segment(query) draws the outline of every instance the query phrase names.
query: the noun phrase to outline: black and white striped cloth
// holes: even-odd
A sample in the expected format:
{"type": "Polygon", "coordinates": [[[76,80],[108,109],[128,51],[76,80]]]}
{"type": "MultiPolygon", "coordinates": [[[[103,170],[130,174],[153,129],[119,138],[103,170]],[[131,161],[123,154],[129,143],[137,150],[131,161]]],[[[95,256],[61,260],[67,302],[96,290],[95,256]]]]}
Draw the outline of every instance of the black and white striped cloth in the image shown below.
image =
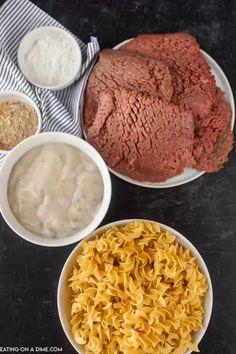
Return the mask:
{"type": "MultiPolygon", "coordinates": [[[[37,27],[44,26],[56,26],[65,29],[62,25],[35,5],[28,0],[7,0],[0,9],[0,90],[16,90],[27,94],[39,107],[41,111],[43,120],[42,131],[58,131],[70,133],[75,135],[81,137],[82,133],[80,117],[80,108],[83,91],[86,80],[99,52],[99,45],[96,38],[91,37],[91,41],[86,45],[80,40],[74,36],[78,42],[82,51],[83,62],[81,76],[74,84],[67,88],[59,91],[52,91],[43,89],[30,85],[18,68],[17,63],[17,52],[19,44],[26,33],[37,27]]],[[[0,153],[0,164],[4,159],[4,155],[0,153]]]]}

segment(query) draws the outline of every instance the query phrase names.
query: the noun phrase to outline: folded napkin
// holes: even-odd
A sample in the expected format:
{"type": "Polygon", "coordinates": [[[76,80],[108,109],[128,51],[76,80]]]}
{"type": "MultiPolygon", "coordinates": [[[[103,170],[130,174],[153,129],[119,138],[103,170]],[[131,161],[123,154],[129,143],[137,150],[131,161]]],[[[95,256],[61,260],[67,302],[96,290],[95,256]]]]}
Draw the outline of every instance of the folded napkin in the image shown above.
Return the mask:
{"type": "MultiPolygon", "coordinates": [[[[91,37],[91,41],[86,45],[80,40],[74,36],[81,48],[83,61],[81,75],[79,79],[72,85],[65,89],[57,91],[52,91],[35,87],[28,82],[18,68],[17,63],[17,53],[19,44],[26,33],[37,27],[46,26],[55,26],[67,30],[58,22],[35,5],[28,0],[7,0],[0,9],[0,90],[16,90],[25,93],[37,104],[41,111],[42,117],[42,131],[57,131],[70,133],[75,135],[81,137],[82,133],[80,117],[80,109],[85,83],[99,52],[99,45],[96,38],[91,37]]],[[[0,165],[6,155],[0,154],[0,165]]]]}

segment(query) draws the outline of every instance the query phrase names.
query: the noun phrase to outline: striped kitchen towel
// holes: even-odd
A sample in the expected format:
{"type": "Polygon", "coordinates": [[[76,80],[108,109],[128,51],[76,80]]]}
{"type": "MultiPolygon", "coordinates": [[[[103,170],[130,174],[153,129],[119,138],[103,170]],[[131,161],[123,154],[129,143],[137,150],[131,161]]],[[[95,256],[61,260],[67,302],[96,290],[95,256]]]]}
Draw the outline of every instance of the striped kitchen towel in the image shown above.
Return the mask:
{"type": "MultiPolygon", "coordinates": [[[[82,51],[83,64],[80,78],[72,85],[65,89],[57,91],[52,91],[35,87],[28,82],[18,68],[17,63],[17,52],[19,44],[26,33],[37,27],[44,26],[56,26],[65,29],[62,25],[35,5],[28,0],[7,0],[0,9],[0,90],[16,90],[27,94],[30,98],[34,100],[41,110],[43,123],[42,126],[42,131],[57,131],[70,133],[80,137],[82,136],[82,131],[80,117],[80,107],[82,99],[84,86],[89,73],[91,70],[99,52],[99,45],[96,38],[91,37],[91,41],[87,45],[74,36],[78,42],[82,51]]],[[[0,163],[4,160],[4,155],[0,153],[0,163]]]]}

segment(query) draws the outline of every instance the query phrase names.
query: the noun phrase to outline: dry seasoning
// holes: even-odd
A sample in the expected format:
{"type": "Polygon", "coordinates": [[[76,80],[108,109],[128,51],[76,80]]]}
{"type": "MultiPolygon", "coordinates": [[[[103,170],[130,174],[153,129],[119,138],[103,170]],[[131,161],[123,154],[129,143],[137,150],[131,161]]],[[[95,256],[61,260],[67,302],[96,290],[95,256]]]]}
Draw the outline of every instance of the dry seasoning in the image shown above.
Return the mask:
{"type": "Polygon", "coordinates": [[[35,134],[38,127],[38,118],[35,109],[24,103],[19,101],[8,101],[6,102],[0,103],[0,149],[6,150],[10,150],[20,142],[31,135],[35,134]]]}

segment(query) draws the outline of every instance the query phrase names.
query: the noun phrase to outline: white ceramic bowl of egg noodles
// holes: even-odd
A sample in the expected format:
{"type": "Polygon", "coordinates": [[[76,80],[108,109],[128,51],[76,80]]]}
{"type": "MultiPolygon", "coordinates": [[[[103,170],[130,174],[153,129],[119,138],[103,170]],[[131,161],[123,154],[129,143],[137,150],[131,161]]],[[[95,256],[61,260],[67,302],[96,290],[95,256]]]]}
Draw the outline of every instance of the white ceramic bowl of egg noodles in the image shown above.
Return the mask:
{"type": "Polygon", "coordinates": [[[50,132],[33,136],[28,138],[13,148],[4,161],[0,171],[0,183],[1,187],[0,200],[0,208],[4,219],[14,232],[26,240],[37,245],[55,247],[68,245],[79,241],[96,229],[103,219],[106,214],[110,204],[111,196],[111,181],[109,173],[105,163],[100,155],[92,146],[82,139],[72,135],[64,133],[50,132]],[[29,151],[38,146],[50,143],[61,143],[71,145],[88,156],[96,165],[101,176],[103,187],[103,193],[100,206],[92,221],[83,229],[65,237],[53,238],[38,236],[24,227],[15,217],[10,207],[8,199],[8,184],[12,169],[19,159],[29,151]]]}
{"type": "MultiPolygon", "coordinates": [[[[83,346],[77,344],[72,334],[70,322],[71,300],[71,293],[68,285],[68,281],[75,265],[77,256],[81,253],[82,249],[81,242],[73,250],[65,263],[60,276],[57,293],[57,300],[58,312],[61,324],[66,335],[71,344],[78,353],[83,354],[85,353],[83,346]]],[[[206,264],[198,251],[190,241],[180,233],[170,227],[160,223],[159,224],[162,230],[171,232],[175,236],[177,241],[185,248],[190,250],[192,256],[196,258],[198,264],[201,271],[206,277],[208,285],[208,289],[204,299],[204,305],[205,313],[202,328],[194,334],[194,339],[197,344],[199,344],[205,333],[209,324],[213,306],[213,292],[211,280],[206,264]]],[[[139,219],[128,219],[113,222],[99,228],[83,239],[87,241],[94,239],[97,234],[101,234],[109,228],[113,226],[119,226],[124,225],[132,221],[156,222],[154,221],[139,219]]],[[[192,350],[187,350],[184,354],[190,354],[192,350]]]]}

